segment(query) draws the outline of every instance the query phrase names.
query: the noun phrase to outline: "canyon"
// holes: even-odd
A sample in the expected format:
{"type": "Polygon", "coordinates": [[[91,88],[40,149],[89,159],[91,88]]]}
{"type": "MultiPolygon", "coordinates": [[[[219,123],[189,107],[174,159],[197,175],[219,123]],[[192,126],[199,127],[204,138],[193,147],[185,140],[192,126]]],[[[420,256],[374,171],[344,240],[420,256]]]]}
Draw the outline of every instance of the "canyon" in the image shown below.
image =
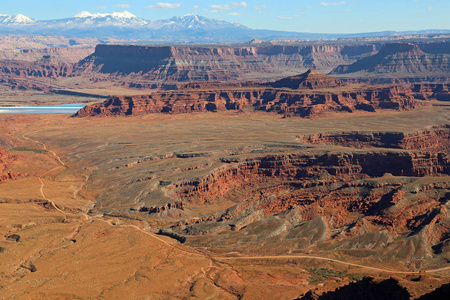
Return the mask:
{"type": "Polygon", "coordinates": [[[328,73],[340,80],[348,82],[363,82],[373,84],[397,84],[430,82],[439,83],[448,83],[448,42],[441,38],[428,40],[414,39],[401,42],[348,40],[340,42],[274,42],[248,43],[232,45],[186,45],[163,46],[112,45],[120,40],[109,39],[93,48],[94,40],[87,39],[61,40],[62,44],[73,43],[71,47],[42,48],[43,41],[37,39],[27,43],[36,43],[36,49],[6,49],[0,51],[0,80],[7,86],[15,90],[39,90],[47,92],[60,89],[90,89],[95,90],[116,87],[138,90],[160,89],[171,90],[182,89],[186,84],[201,82],[230,82],[242,84],[251,81],[262,83],[295,75],[310,69],[323,73],[328,73]]]}
{"type": "MultiPolygon", "coordinates": [[[[0,292],[8,297],[20,297],[26,292],[48,298],[63,294],[70,297],[84,297],[124,293],[134,287],[136,297],[151,293],[161,298],[168,295],[203,296],[212,294],[222,298],[256,297],[269,298],[279,295],[283,298],[294,299],[311,290],[323,294],[359,280],[364,276],[371,276],[383,281],[394,275],[413,298],[418,298],[448,283],[448,209],[450,169],[447,144],[449,107],[445,101],[429,101],[428,105],[409,110],[381,110],[375,113],[364,111],[317,118],[283,117],[262,111],[233,110],[177,114],[154,113],[128,116],[76,118],[66,115],[0,116],[5,127],[5,140],[15,138],[10,153],[21,158],[9,167],[12,172],[28,175],[3,182],[0,198],[3,218],[0,222],[2,257],[11,258],[0,266],[0,273],[6,287],[0,292]],[[123,270],[105,280],[96,278],[96,268],[116,268],[123,270]],[[95,280],[98,285],[83,289],[68,282],[84,282],[95,280]],[[39,288],[29,283],[31,279],[50,283],[39,288]],[[21,237],[18,242],[7,239],[14,234],[21,237]],[[176,282],[170,282],[171,290],[166,283],[167,278],[175,278],[176,282]],[[352,133],[356,138],[354,143],[346,136],[352,133]],[[426,275],[418,281],[419,271],[426,275]]],[[[420,88],[431,95],[436,86],[420,88]]],[[[315,90],[300,89],[304,94],[315,90]]]]}
{"type": "Polygon", "coordinates": [[[214,112],[231,110],[242,111],[258,111],[271,112],[287,116],[296,116],[312,118],[333,112],[345,112],[350,113],[358,111],[374,112],[386,109],[403,110],[408,110],[429,104],[430,99],[444,100],[449,96],[448,85],[430,86],[415,85],[414,87],[394,86],[371,86],[347,85],[338,79],[310,70],[300,75],[288,77],[275,82],[258,85],[249,83],[242,86],[236,85],[217,86],[209,85],[189,85],[185,88],[172,92],[157,92],[147,95],[113,97],[103,102],[85,107],[75,114],[76,117],[99,116],[134,116],[152,113],[169,113],[173,114],[199,112],[214,112]]]}
{"type": "Polygon", "coordinates": [[[401,132],[341,132],[323,133],[298,137],[297,140],[300,142],[310,144],[329,144],[357,148],[389,148],[441,152],[449,154],[450,148],[450,125],[445,125],[432,127],[428,129],[416,132],[405,133],[401,132]]]}
{"type": "Polygon", "coordinates": [[[450,44],[447,40],[436,44],[424,43],[415,44],[411,43],[393,43],[384,45],[379,52],[374,55],[364,58],[350,65],[342,65],[335,68],[330,74],[357,78],[361,80],[377,83],[407,82],[411,83],[425,81],[429,82],[444,81],[448,81],[448,76],[450,64],[450,44]]]}
{"type": "Polygon", "coordinates": [[[4,105],[80,102],[88,104],[74,115],[60,114],[0,115],[0,294],[6,298],[125,298],[321,299],[359,295],[369,298],[381,290],[408,299],[425,299],[448,292],[450,249],[450,85],[448,81],[447,41],[425,41],[414,39],[395,44],[384,41],[272,42],[257,41],[236,45],[195,45],[147,46],[105,45],[89,46],[92,40],[76,40],[77,48],[0,50],[0,78],[4,105]]]}

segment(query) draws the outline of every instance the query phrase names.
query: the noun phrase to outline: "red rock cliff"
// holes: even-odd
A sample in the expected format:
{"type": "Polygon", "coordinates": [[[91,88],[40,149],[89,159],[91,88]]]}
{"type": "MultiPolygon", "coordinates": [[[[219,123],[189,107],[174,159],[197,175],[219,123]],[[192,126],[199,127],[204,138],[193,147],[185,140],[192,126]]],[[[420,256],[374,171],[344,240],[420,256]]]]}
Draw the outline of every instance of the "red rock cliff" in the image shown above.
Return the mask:
{"type": "Polygon", "coordinates": [[[372,112],[382,109],[408,110],[427,104],[427,102],[415,100],[410,90],[399,87],[387,87],[377,88],[362,89],[351,92],[303,92],[288,90],[255,88],[238,91],[232,91],[231,89],[206,91],[188,90],[172,92],[164,92],[154,93],[150,95],[114,97],[109,99],[102,103],[86,106],[74,115],[78,117],[95,116],[116,116],[139,115],[151,113],[181,113],[215,111],[236,110],[255,110],[307,117],[314,117],[324,113],[344,111],[351,112],[359,110],[372,112]]]}
{"type": "Polygon", "coordinates": [[[450,155],[450,125],[434,126],[428,129],[410,133],[396,132],[335,132],[301,136],[296,139],[300,142],[310,144],[331,144],[349,147],[361,148],[368,147],[399,148],[398,149],[416,150],[438,152],[445,152],[450,155]]]}
{"type": "Polygon", "coordinates": [[[5,148],[1,147],[0,148],[0,183],[6,181],[15,179],[21,176],[18,175],[11,171],[11,166],[14,161],[18,159],[18,157],[10,154],[5,148]]]}

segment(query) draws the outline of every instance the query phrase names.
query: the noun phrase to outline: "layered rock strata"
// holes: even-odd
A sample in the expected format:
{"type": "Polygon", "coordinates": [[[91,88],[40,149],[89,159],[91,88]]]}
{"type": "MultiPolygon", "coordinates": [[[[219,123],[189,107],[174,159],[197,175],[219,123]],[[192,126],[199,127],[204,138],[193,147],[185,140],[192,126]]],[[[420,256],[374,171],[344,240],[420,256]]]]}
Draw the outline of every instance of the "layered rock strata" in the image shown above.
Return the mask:
{"type": "Polygon", "coordinates": [[[361,59],[354,63],[349,65],[341,65],[334,69],[331,74],[349,77],[369,78],[379,83],[400,82],[398,81],[407,82],[427,81],[434,79],[448,80],[450,71],[450,42],[441,42],[439,43],[425,43],[421,44],[401,43],[393,43],[384,45],[377,54],[361,59]]]}
{"type": "Polygon", "coordinates": [[[138,46],[112,45],[98,45],[94,53],[79,63],[78,68],[79,73],[94,72],[104,73],[119,76],[135,75],[150,80],[179,82],[200,81],[221,81],[236,80],[244,74],[258,74],[276,73],[280,74],[287,71],[314,69],[326,71],[331,69],[339,64],[347,64],[355,61],[359,58],[375,53],[377,47],[373,44],[365,45],[267,45],[241,47],[237,46],[138,46]]]}
{"type": "Polygon", "coordinates": [[[46,59],[34,62],[22,61],[0,61],[0,76],[5,77],[17,77],[21,78],[32,77],[51,78],[66,77],[71,75],[73,71],[74,67],[72,64],[65,63],[52,61],[50,59],[44,60],[46,59]]]}
{"type": "Polygon", "coordinates": [[[302,74],[281,79],[272,83],[267,83],[266,85],[276,88],[288,88],[297,90],[298,89],[326,89],[339,87],[345,85],[344,82],[336,78],[324,75],[314,70],[309,70],[302,74]]]}
{"type": "Polygon", "coordinates": [[[204,91],[188,90],[172,92],[159,92],[148,95],[113,97],[102,103],[87,106],[76,113],[76,117],[99,116],[133,116],[154,113],[170,113],[174,114],[183,113],[235,110],[272,112],[287,115],[294,115],[302,117],[315,117],[325,113],[334,112],[345,112],[364,111],[373,112],[383,109],[408,110],[428,104],[426,102],[416,100],[410,90],[400,87],[375,87],[347,92],[305,92],[275,89],[264,89],[256,88],[234,91],[230,89],[204,91]]]}
{"type": "MultiPolygon", "coordinates": [[[[245,251],[250,248],[269,252],[300,251],[307,249],[315,249],[316,253],[331,251],[341,257],[371,261],[406,261],[419,268],[429,264],[443,264],[448,258],[450,221],[448,206],[450,195],[450,159],[448,151],[448,136],[450,127],[446,125],[411,133],[384,133],[356,136],[356,142],[346,146],[363,147],[380,147],[393,149],[335,151],[312,149],[294,151],[289,154],[252,155],[248,153],[221,159],[222,165],[203,177],[189,177],[187,169],[185,179],[165,186],[163,193],[176,203],[154,210],[160,212],[172,210],[173,222],[168,231],[178,237],[186,237],[185,243],[220,251],[245,251]],[[193,218],[180,219],[191,207],[208,205],[215,206],[221,203],[235,203],[228,208],[193,218]]],[[[348,137],[343,134],[343,141],[348,137]]]]}
{"type": "Polygon", "coordinates": [[[416,84],[412,85],[412,91],[417,95],[414,97],[419,98],[419,99],[423,97],[423,99],[435,99],[439,101],[450,101],[450,84],[439,83],[435,83],[433,84],[416,84]]]}
{"type": "Polygon", "coordinates": [[[435,153],[442,152],[450,153],[450,124],[432,127],[428,129],[410,133],[396,132],[340,132],[322,133],[310,135],[300,136],[296,139],[300,142],[310,144],[329,144],[357,148],[371,147],[392,148],[411,150],[431,151],[435,153]]]}
{"type": "Polygon", "coordinates": [[[397,259],[418,260],[434,258],[440,260],[448,247],[449,213],[446,207],[450,193],[450,183],[444,179],[420,183],[417,177],[450,175],[450,161],[446,155],[415,151],[378,151],[368,152],[310,154],[304,153],[262,157],[232,162],[207,176],[196,180],[187,180],[168,186],[165,193],[190,205],[213,205],[227,200],[237,204],[226,210],[180,221],[171,227],[171,231],[187,237],[187,243],[206,243],[212,247],[237,247],[234,242],[251,236],[271,247],[271,242],[277,241],[277,248],[300,249],[316,246],[321,249],[352,250],[344,255],[358,255],[356,250],[366,251],[377,257],[393,257],[397,259]],[[298,241],[294,248],[288,246],[291,242],[298,241]],[[408,250],[402,253],[401,247],[408,250]],[[220,238],[215,235],[220,233],[220,238]]]}

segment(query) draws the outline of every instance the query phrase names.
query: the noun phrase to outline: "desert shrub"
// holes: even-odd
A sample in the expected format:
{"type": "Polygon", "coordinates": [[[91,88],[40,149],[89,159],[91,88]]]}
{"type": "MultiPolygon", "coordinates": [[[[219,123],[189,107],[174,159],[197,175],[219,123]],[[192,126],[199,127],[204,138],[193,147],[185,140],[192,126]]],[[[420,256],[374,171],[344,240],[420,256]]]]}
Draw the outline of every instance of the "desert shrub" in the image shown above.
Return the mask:
{"type": "Polygon", "coordinates": [[[351,274],[350,279],[353,281],[359,281],[363,279],[364,277],[363,275],[353,274],[351,274]]]}
{"type": "Polygon", "coordinates": [[[0,253],[4,253],[5,252],[5,248],[1,247],[0,248],[0,253]]]}
{"type": "Polygon", "coordinates": [[[8,238],[6,239],[12,240],[16,242],[19,242],[21,238],[20,235],[16,234],[11,234],[5,237],[8,238]]]}
{"type": "Polygon", "coordinates": [[[21,151],[31,151],[37,153],[46,153],[47,151],[43,149],[38,149],[28,148],[27,146],[24,146],[20,147],[15,147],[10,150],[21,151]]]}
{"type": "Polygon", "coordinates": [[[311,277],[307,281],[313,284],[319,282],[325,281],[327,278],[332,277],[336,277],[341,278],[345,276],[347,272],[343,271],[337,271],[325,268],[319,268],[315,269],[313,268],[308,270],[311,275],[311,277]]]}
{"type": "Polygon", "coordinates": [[[36,272],[37,271],[37,267],[32,263],[30,263],[29,268],[30,271],[32,272],[36,272]]]}

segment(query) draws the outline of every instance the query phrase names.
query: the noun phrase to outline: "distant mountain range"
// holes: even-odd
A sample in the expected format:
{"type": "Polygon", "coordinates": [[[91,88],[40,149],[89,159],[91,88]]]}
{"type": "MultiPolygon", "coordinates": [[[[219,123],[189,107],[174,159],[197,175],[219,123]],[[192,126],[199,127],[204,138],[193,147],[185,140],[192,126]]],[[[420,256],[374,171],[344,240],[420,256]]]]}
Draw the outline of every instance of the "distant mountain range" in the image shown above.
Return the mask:
{"type": "Polygon", "coordinates": [[[162,20],[151,21],[140,18],[126,11],[108,14],[96,13],[90,13],[85,11],[70,18],[51,20],[36,20],[20,14],[16,15],[10,15],[0,14],[0,34],[26,34],[50,36],[135,39],[154,42],[168,43],[193,42],[205,43],[230,42],[242,42],[254,39],[269,40],[286,40],[290,39],[303,40],[322,40],[342,38],[385,36],[412,34],[441,34],[450,33],[450,30],[434,30],[399,32],[394,31],[352,34],[323,34],[252,29],[238,23],[232,23],[222,20],[210,19],[197,15],[189,15],[162,20]]]}

